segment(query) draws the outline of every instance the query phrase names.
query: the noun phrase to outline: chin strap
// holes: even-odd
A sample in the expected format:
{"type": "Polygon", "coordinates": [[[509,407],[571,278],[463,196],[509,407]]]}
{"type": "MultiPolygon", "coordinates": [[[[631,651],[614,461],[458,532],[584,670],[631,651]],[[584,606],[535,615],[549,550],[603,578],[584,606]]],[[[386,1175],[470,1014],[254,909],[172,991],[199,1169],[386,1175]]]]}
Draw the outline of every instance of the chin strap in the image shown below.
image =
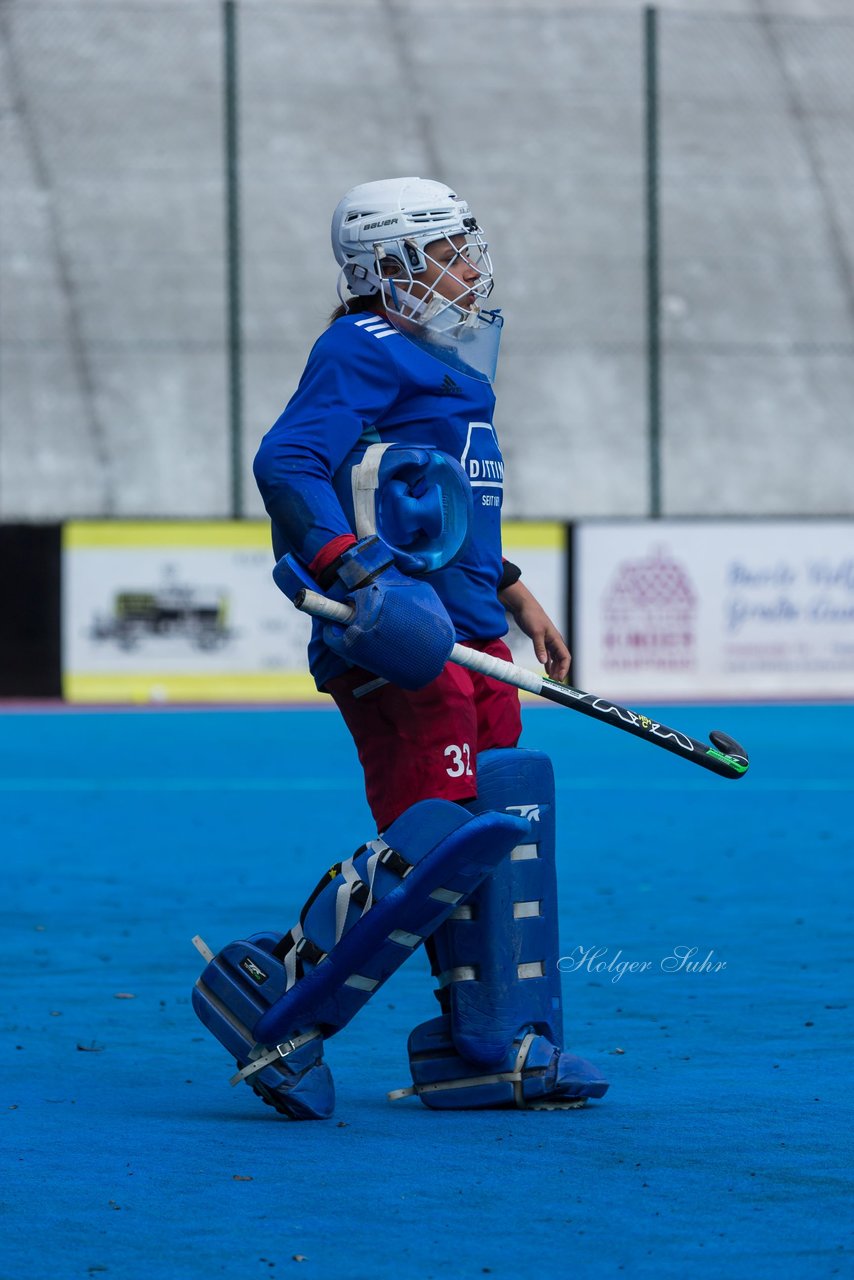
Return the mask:
{"type": "Polygon", "coordinates": [[[345,292],[345,286],[353,296],[370,296],[380,292],[381,284],[380,278],[363,266],[355,263],[349,263],[341,268],[337,279],[336,290],[339,298],[346,307],[352,300],[352,296],[348,298],[345,292]]]}
{"type": "Polygon", "coordinates": [[[391,277],[385,277],[361,264],[349,263],[342,268],[338,278],[337,287],[338,296],[346,306],[348,301],[343,291],[344,283],[355,296],[371,296],[383,292],[384,283],[391,287],[391,299],[394,304],[394,310],[400,312],[402,304],[410,308],[411,314],[405,318],[422,321],[420,313],[427,311],[429,304],[402,288],[391,277]]]}

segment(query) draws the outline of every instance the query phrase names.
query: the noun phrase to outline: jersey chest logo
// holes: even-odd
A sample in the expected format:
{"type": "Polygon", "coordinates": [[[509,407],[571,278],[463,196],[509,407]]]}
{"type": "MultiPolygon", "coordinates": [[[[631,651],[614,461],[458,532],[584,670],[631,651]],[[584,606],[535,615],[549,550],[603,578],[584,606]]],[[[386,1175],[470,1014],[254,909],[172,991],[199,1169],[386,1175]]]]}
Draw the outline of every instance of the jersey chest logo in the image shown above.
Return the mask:
{"type": "Polygon", "coordinates": [[[489,423],[469,422],[466,440],[460,461],[474,492],[475,505],[501,507],[503,495],[504,463],[493,426],[489,423]]]}

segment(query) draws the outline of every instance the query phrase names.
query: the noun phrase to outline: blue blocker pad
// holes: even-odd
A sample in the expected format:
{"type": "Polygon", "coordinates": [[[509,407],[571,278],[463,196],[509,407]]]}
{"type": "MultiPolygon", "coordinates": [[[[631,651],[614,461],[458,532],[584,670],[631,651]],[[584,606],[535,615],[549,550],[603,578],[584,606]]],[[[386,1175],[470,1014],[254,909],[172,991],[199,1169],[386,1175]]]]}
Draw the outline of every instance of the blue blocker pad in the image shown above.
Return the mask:
{"type": "Polygon", "coordinates": [[[323,1118],[331,1114],[335,1098],[330,1074],[322,1059],[322,1040],[341,1030],[423,939],[431,934],[528,832],[528,823],[516,816],[494,813],[475,815],[448,801],[430,800],[413,805],[378,838],[326,874],[304,907],[298,924],[288,934],[264,933],[231,944],[215,957],[198,938],[195,943],[210,961],[193,990],[193,1007],[203,1023],[239,1063],[232,1084],[245,1079],[261,1097],[292,1118],[323,1118]]]}
{"type": "Polygon", "coordinates": [[[470,482],[457,459],[432,447],[383,442],[362,446],[349,455],[338,469],[332,482],[349,522],[359,539],[376,532],[394,551],[399,567],[406,572],[430,573],[457,561],[468,543],[473,516],[473,498],[470,482]]]}
{"type": "Polygon", "coordinates": [[[415,1089],[394,1092],[396,1097],[416,1092],[429,1107],[527,1105],[553,1094],[552,1103],[568,1106],[570,1098],[600,1097],[608,1087],[597,1069],[582,1059],[564,1054],[555,856],[555,803],[553,770],[548,756],[535,750],[489,750],[478,757],[478,798],[469,808],[471,812],[504,811],[524,817],[530,826],[525,837],[432,937],[431,950],[444,1016],[415,1029],[410,1039],[410,1057],[415,1089]]]}

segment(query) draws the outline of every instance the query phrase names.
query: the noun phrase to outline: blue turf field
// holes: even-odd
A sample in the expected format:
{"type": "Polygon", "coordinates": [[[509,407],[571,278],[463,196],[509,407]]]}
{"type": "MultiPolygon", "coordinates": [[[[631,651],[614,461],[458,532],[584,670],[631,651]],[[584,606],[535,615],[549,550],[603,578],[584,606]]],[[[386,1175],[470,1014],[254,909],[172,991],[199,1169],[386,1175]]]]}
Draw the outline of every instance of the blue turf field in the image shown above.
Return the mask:
{"type": "Polygon", "coordinates": [[[203,964],[188,941],[197,931],[214,947],[262,927],[288,928],[322,870],[372,834],[352,747],[336,715],[323,710],[0,713],[0,802],[5,886],[2,901],[4,1124],[3,1277],[153,1277],[469,1277],[600,1276],[817,1277],[852,1274],[851,1153],[851,860],[854,853],[854,707],[801,707],[669,708],[661,718],[700,739],[717,726],[745,742],[754,763],[746,780],[725,782],[611,729],[552,708],[527,707],[523,743],[550,751],[558,772],[562,952],[593,948],[652,966],[618,979],[583,968],[564,974],[569,1045],[607,1068],[613,1087],[602,1103],[566,1113],[430,1113],[414,1100],[390,1105],[385,1090],[409,1083],[404,1042],[411,1025],[435,1013],[425,958],[419,953],[327,1049],[340,1100],[333,1121],[297,1125],[278,1119],[244,1087],[228,1089],[231,1063],[192,1015],[188,994],[203,964]],[[727,965],[718,972],[661,972],[661,962],[680,946],[727,965]]]}

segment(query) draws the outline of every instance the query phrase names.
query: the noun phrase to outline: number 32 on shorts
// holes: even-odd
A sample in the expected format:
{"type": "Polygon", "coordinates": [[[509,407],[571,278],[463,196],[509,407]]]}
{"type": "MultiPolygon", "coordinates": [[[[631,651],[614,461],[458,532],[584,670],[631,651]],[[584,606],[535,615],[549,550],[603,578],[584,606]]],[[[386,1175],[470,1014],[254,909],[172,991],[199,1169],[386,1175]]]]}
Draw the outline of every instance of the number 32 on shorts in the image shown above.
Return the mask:
{"type": "Polygon", "coordinates": [[[472,776],[470,745],[463,742],[461,746],[450,744],[444,749],[444,756],[450,760],[445,772],[451,777],[472,776]]]}

